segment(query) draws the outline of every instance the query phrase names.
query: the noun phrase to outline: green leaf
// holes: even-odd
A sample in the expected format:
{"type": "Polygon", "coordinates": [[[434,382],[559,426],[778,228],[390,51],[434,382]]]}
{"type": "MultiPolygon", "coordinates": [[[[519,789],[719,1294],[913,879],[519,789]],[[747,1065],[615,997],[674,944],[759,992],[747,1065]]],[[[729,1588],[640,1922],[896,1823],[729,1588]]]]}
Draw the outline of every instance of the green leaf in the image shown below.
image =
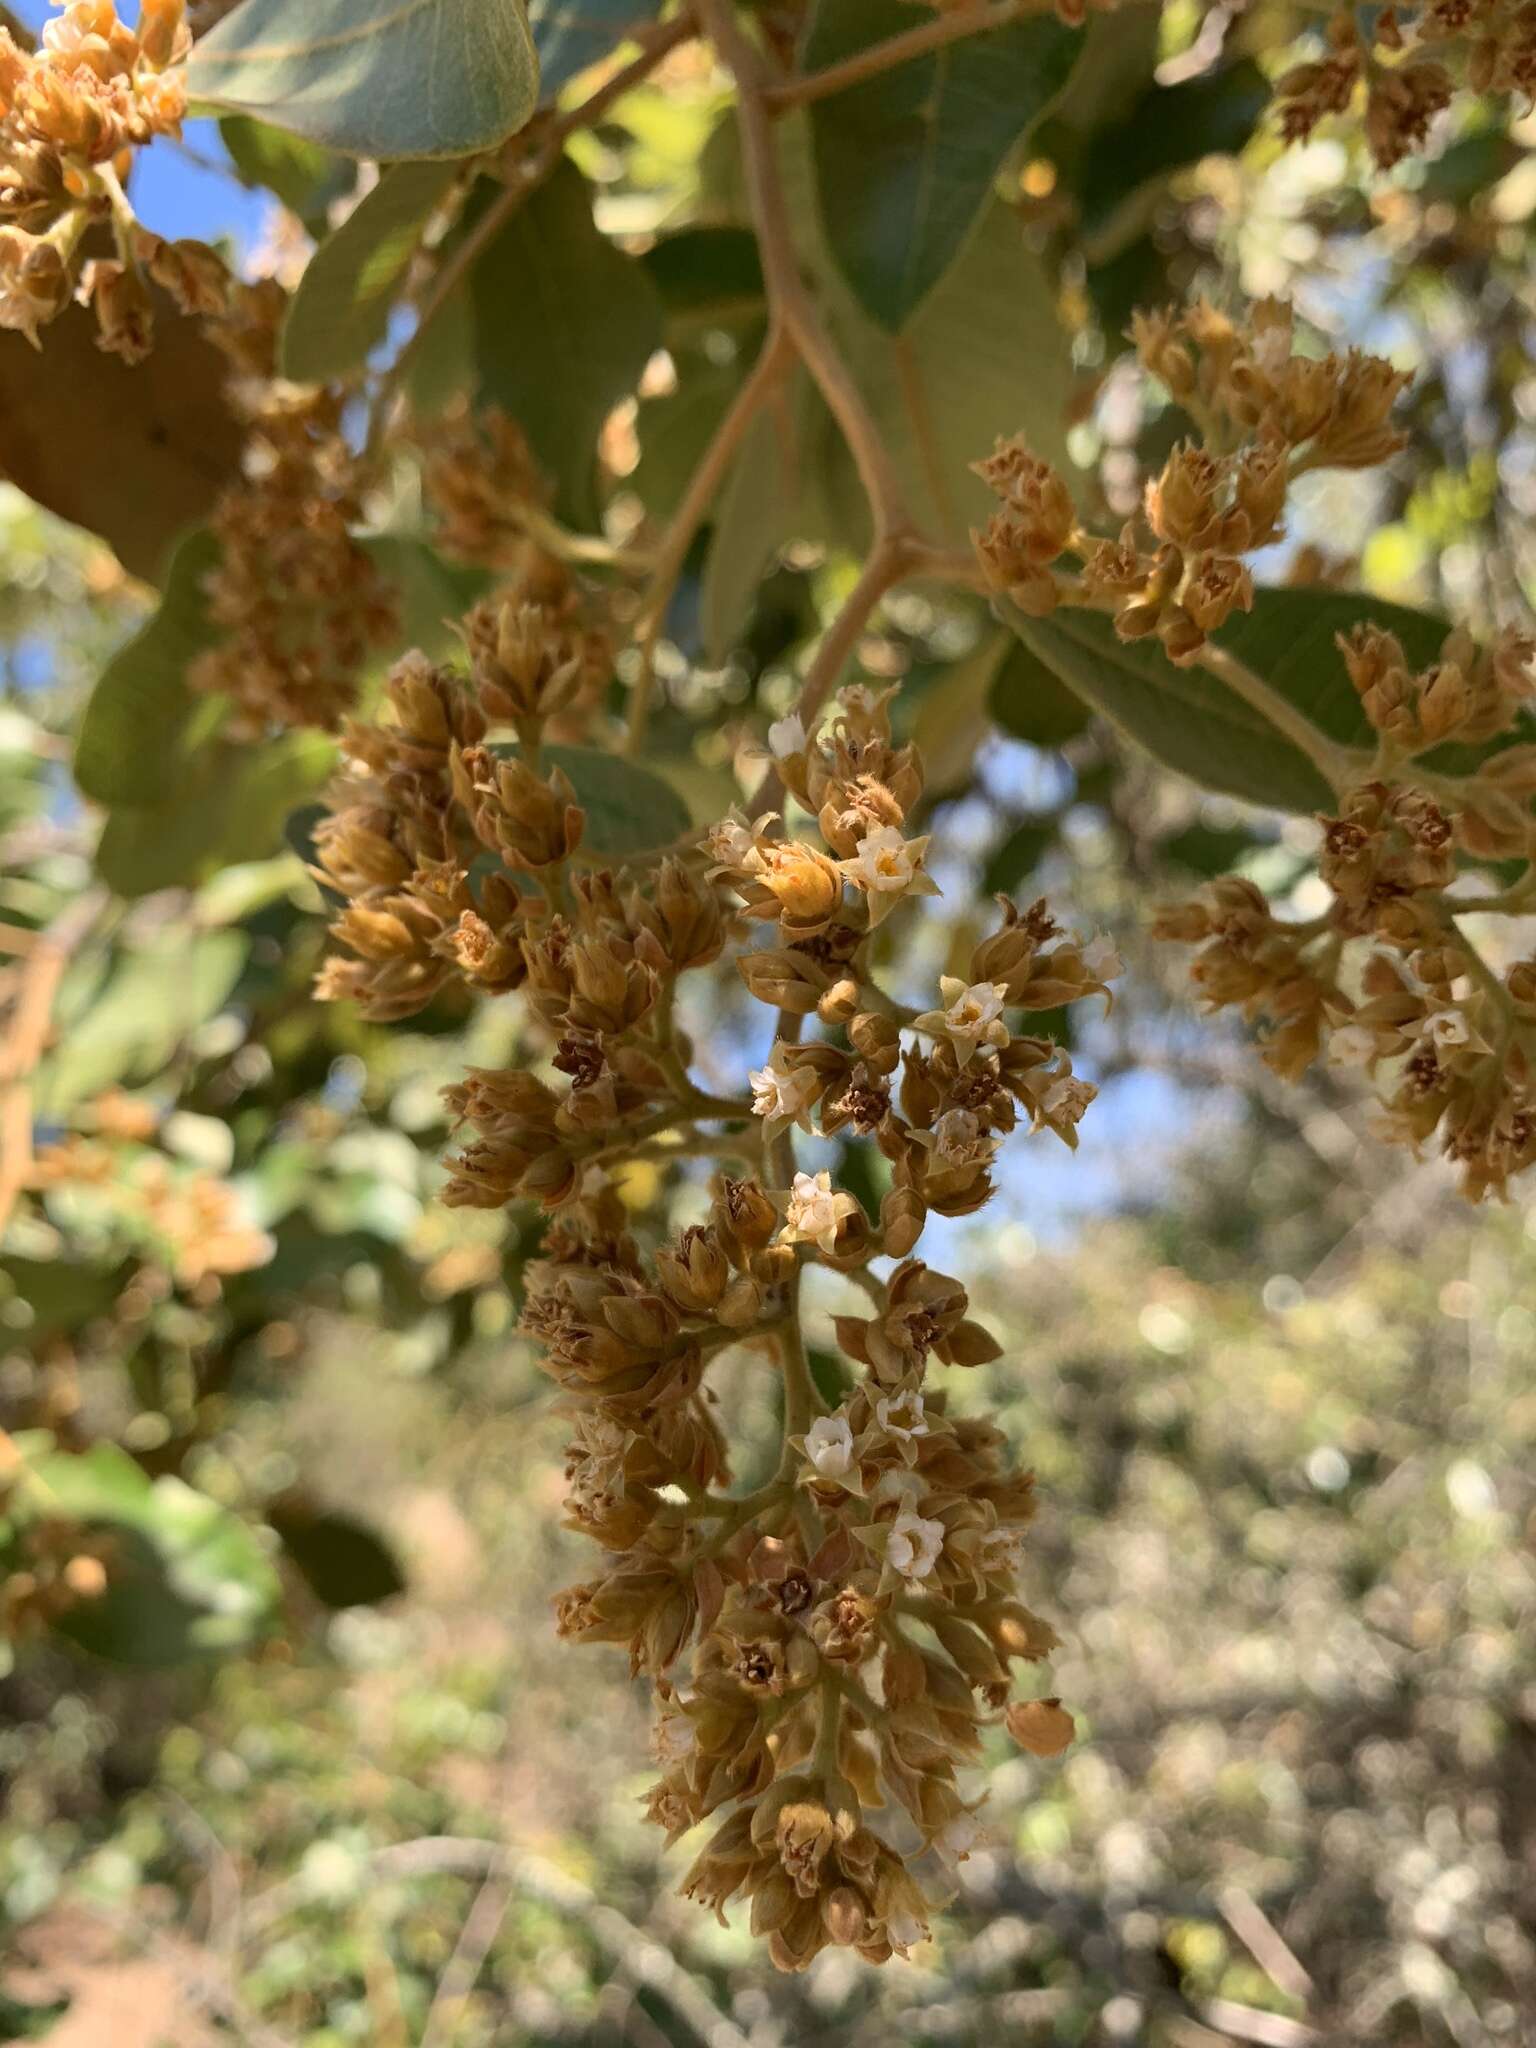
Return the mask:
{"type": "Polygon", "coordinates": [[[308,1497],[296,1491],[270,1504],[266,1517],[281,1540],[284,1550],[318,1600],[333,1610],[380,1603],[405,1589],[406,1579],[391,1548],[375,1530],[350,1515],[317,1507],[308,1497]]]}
{"type": "Polygon", "coordinates": [[[743,380],[743,368],[739,363],[717,364],[701,358],[681,364],[678,384],[674,390],[644,401],[639,408],[637,427],[641,455],[630,482],[650,516],[664,522],[674,512],[743,380]]]}
{"type": "Polygon", "coordinates": [[[727,328],[762,317],[764,306],[764,283],[757,237],[748,229],[731,226],[697,226],[660,238],[641,259],[662,301],[669,338],[709,328],[727,328]]]}
{"type": "Polygon", "coordinates": [[[285,824],[291,812],[323,784],[334,766],[334,747],[323,734],[303,731],[255,746],[214,739],[184,763],[185,784],[176,799],[152,808],[121,806],[111,811],[97,848],[96,869],[102,880],[120,897],[133,899],[172,887],[192,887],[230,864],[263,859],[283,850],[285,824]]]}
{"type": "Polygon", "coordinates": [[[40,1121],[59,1122],[71,1107],[110,1086],[148,1080],[162,1071],[183,1041],[223,1007],[246,965],[250,943],[243,932],[228,930],[189,933],[184,930],[155,945],[116,953],[103,979],[100,969],[84,962],[66,978],[58,1003],[58,1037],[39,1068],[34,1094],[40,1121]]]}
{"type": "MultiPolygon", "coordinates": [[[[997,435],[1022,430],[1043,457],[1069,469],[1064,422],[1074,385],[1070,352],[1044,263],[1029,247],[1016,213],[1000,201],[991,202],[959,258],[900,334],[894,337],[866,316],[839,276],[817,232],[808,126],[791,117],[777,131],[781,170],[801,261],[817,286],[824,314],[852,370],[904,488],[910,513],[922,528],[959,546],[987,516],[993,500],[969,466],[990,450],[997,435]]],[[[827,409],[818,400],[806,407],[796,465],[810,482],[793,509],[824,509],[831,534],[841,547],[858,548],[867,531],[867,506],[850,457],[827,409]]],[[[792,525],[775,539],[823,537],[797,533],[792,525]]],[[[751,472],[745,451],[735,473],[751,472]]]]}
{"type": "MultiPolygon", "coordinates": [[[[1040,454],[1066,468],[1065,421],[1073,387],[1070,353],[1044,263],[1027,245],[1021,224],[1010,207],[994,201],[950,272],[897,338],[886,334],[852,307],[829,306],[830,316],[907,492],[909,508],[921,526],[958,544],[989,514],[991,498],[970,467],[1000,435],[1022,430],[1040,454]]],[[[835,458],[844,481],[844,501],[854,482],[851,461],[841,450],[835,458]]]]}
{"type": "Polygon", "coordinates": [[[1257,842],[1252,832],[1237,827],[1224,829],[1202,824],[1195,824],[1161,842],[1157,849],[1160,857],[1205,876],[1217,876],[1230,873],[1244,855],[1253,851],[1257,842]]]}
{"type": "MultiPolygon", "coordinates": [[[[831,253],[866,313],[893,334],[903,327],[958,256],[981,213],[1007,154],[1060,92],[1081,48],[1081,33],[1044,14],[942,48],[813,103],[810,110],[819,209],[831,253]]],[[[822,69],[912,28],[909,0],[819,0],[803,59],[808,70],[822,69]]]]}
{"type": "Polygon", "coordinates": [[[170,1665],[244,1646],[263,1630],[280,1593],[275,1574],[253,1532],[227,1509],[172,1476],[151,1481],[129,1456],[112,1444],[98,1443],[80,1456],[49,1449],[31,1451],[26,1462],[39,1512],[109,1531],[106,1592],[68,1611],[54,1624],[59,1632],[94,1654],[139,1667],[170,1665]]]}
{"type": "Polygon", "coordinates": [[[1006,734],[1042,748],[1057,749],[1082,733],[1090,723],[1090,714],[1084,705],[1026,645],[1015,643],[993,677],[988,709],[993,720],[1006,734]]]}
{"type": "Polygon", "coordinates": [[[63,1334],[78,1334],[84,1325],[108,1311],[118,1299],[125,1276],[120,1268],[57,1256],[45,1260],[11,1256],[0,1260],[0,1321],[7,1345],[36,1343],[63,1334]]]}
{"type": "Polygon", "coordinates": [[[997,667],[1009,650],[1008,635],[992,630],[964,657],[946,666],[922,691],[910,736],[925,765],[925,785],[931,796],[944,795],[969,779],[972,762],[990,727],[989,697],[997,667]]]}
{"type": "Polygon", "coordinates": [[[282,333],[280,365],[284,375],[298,382],[320,383],[347,377],[360,368],[387,333],[391,311],[425,227],[453,185],[459,169],[453,162],[424,161],[395,164],[338,228],[322,241],[306,268],[292,300],[282,333]]]}
{"type": "Polygon", "coordinates": [[[205,582],[220,560],[217,542],[206,530],[196,530],[180,541],[171,558],[159,609],[105,667],[93,690],[82,720],[74,761],[74,777],[83,794],[103,804],[149,804],[175,797],[183,786],[185,737],[199,710],[208,707],[186,687],[186,668],[216,637],[208,615],[205,582]]]}
{"type": "Polygon", "coordinates": [[[187,68],[188,91],[194,101],[259,116],[272,124],[349,155],[386,159],[458,157],[489,149],[526,123],[538,102],[538,66],[523,0],[243,0],[194,46],[187,68]]]}
{"type": "Polygon", "coordinates": [[[500,405],[521,423],[542,466],[556,479],[559,511],[570,523],[590,527],[596,516],[594,476],[599,431],[615,404],[633,391],[662,336],[659,300],[645,267],[613,246],[593,221],[590,191],[574,165],[566,162],[521,205],[474,268],[472,289],[481,398],[500,405]]]}
{"type": "MultiPolygon", "coordinates": [[[[998,608],[1030,651],[1086,702],[1170,767],[1213,790],[1275,808],[1306,812],[1328,807],[1332,794],[1311,761],[1254,709],[1198,666],[1180,668],[1168,661],[1156,640],[1120,642],[1108,615],[1066,607],[1045,619],[1028,619],[1005,604],[998,608]]],[[[1413,668],[1433,662],[1450,627],[1441,619],[1360,594],[1305,588],[1258,590],[1251,614],[1236,614],[1216,636],[1217,643],[1250,668],[1332,741],[1367,748],[1374,739],[1335,643],[1337,635],[1368,619],[1398,636],[1413,668]]]]}
{"type": "Polygon", "coordinates": [[[550,100],[581,71],[611,55],[629,29],[654,19],[660,11],[659,0],[529,0],[528,12],[539,63],[542,98],[550,100]]]}
{"type": "Polygon", "coordinates": [[[219,122],[220,137],[243,184],[270,191],[319,241],[327,231],[329,206],[353,190],[358,171],[355,163],[304,139],[247,116],[230,114],[219,122]]]}
{"type": "Polygon", "coordinates": [[[584,848],[604,856],[619,858],[671,843],[688,832],[692,823],[686,803],[670,783],[651,770],[625,758],[584,748],[559,745],[544,748],[542,759],[565,772],[587,817],[584,848]]]}
{"type": "Polygon", "coordinates": [[[1249,58],[1218,71],[1166,87],[1152,85],[1106,137],[1085,151],[1076,181],[1084,234],[1094,240],[1096,253],[1107,254],[1110,242],[1117,247],[1127,238],[1127,214],[1133,226],[1143,224],[1169,176],[1209,155],[1235,154],[1247,144],[1270,102],[1271,87],[1262,70],[1249,58]]]}
{"type": "Polygon", "coordinates": [[[819,465],[832,424],[803,369],[797,366],[784,388],[772,396],[747,431],[716,508],[713,535],[706,560],[700,602],[700,637],[709,660],[722,664],[748,620],[756,591],[777,550],[790,539],[831,542],[836,538],[819,465]]]}

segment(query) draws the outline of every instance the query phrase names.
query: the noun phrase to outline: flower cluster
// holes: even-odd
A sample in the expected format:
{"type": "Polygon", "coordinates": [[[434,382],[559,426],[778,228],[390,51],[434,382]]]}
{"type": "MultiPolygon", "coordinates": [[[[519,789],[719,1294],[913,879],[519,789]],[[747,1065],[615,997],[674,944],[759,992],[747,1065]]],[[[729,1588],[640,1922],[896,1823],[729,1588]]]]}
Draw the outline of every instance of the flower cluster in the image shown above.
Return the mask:
{"type": "Polygon", "coordinates": [[[46,26],[36,52],[26,52],[0,27],[0,327],[19,330],[31,340],[77,296],[95,303],[102,346],[134,362],[150,347],[151,308],[148,290],[133,244],[135,222],[123,188],[132,151],[160,135],[177,135],[185,109],[185,89],[178,66],[190,43],[183,0],[143,0],[136,27],[120,20],[113,0],[70,0],[46,26]],[[117,244],[113,257],[84,257],[86,232],[99,221],[110,221],[117,244]]]}
{"type": "Polygon", "coordinates": [[[1349,112],[1363,99],[1365,137],[1375,162],[1384,170],[1425,147],[1434,118],[1450,104],[1459,78],[1476,93],[1513,94],[1528,102],[1536,93],[1536,20],[1524,0],[1430,0],[1405,23],[1393,7],[1365,18],[1349,8],[1340,8],[1327,20],[1324,53],[1292,68],[1277,83],[1282,132],[1286,141],[1307,138],[1324,117],[1349,112]]]}
{"type": "Polygon", "coordinates": [[[1536,1099],[1531,1060],[1536,1044],[1536,961],[1512,957],[1500,973],[1486,962],[1457,920],[1536,909],[1536,841],[1529,805],[1536,790],[1536,744],[1515,742],[1488,753],[1472,773],[1449,774],[1424,759],[1445,742],[1477,743],[1512,735],[1536,684],[1530,668],[1536,645],[1511,633],[1480,654],[1460,633],[1448,640],[1437,663],[1415,673],[1394,635],[1369,625],[1340,640],[1340,656],[1379,744],[1340,779],[1335,811],[1323,817],[1319,872],[1333,894],[1327,911],[1306,924],[1281,920],[1252,882],[1229,876],[1158,918],[1157,935],[1199,946],[1191,976],[1208,1008],[1234,1007],[1264,1027],[1264,1058],[1291,1078],[1319,1059],[1368,1071],[1384,1093],[1380,1135],[1415,1150],[1435,1136],[1473,1198],[1506,1191],[1508,1178],[1536,1162],[1536,1099]],[[1460,858],[1519,863],[1520,878],[1497,896],[1471,896],[1456,886],[1460,858]]]}
{"type": "Polygon", "coordinates": [[[394,588],[356,536],[369,466],[343,433],[344,392],[336,386],[293,384],[277,375],[277,344],[288,296],[273,279],[247,283],[230,278],[214,256],[197,245],[144,238],[151,273],[206,322],[207,332],[230,360],[229,402],[245,431],[241,479],[221,496],[210,522],[221,556],[210,580],[210,614],[225,636],[191,665],[192,687],[227,698],[231,736],[250,737],[306,725],[334,728],[354,701],[363,664],[398,628],[394,588]]]}
{"type": "Polygon", "coordinates": [[[1097,538],[1082,528],[1065,481],[1018,438],[1002,441],[976,469],[1000,500],[1000,509],[973,539],[988,583],[1028,616],[1045,616],[1063,604],[1110,611],[1121,639],[1156,637],[1172,661],[1190,663],[1234,611],[1251,609],[1254,583],[1243,557],[1279,538],[1290,483],[1306,470],[1371,468],[1403,444],[1388,417],[1408,378],[1384,361],[1353,350],[1314,358],[1295,354],[1291,307],[1272,299],[1257,302],[1241,325],[1203,300],[1186,312],[1137,314],[1131,331],[1141,363],[1198,425],[1200,438],[1178,444],[1146,488],[1142,521],[1128,523],[1117,539],[1097,538]],[[1077,557],[1080,569],[1063,569],[1062,557],[1077,557]]]}
{"type": "Polygon", "coordinates": [[[68,1195],[78,1211],[83,1206],[93,1224],[130,1243],[178,1287],[195,1296],[216,1295],[219,1277],[249,1271],[273,1256],[274,1240],[250,1222],[235,1188],[213,1172],[175,1163],[157,1150],[113,1129],[107,1119],[99,1136],[75,1134],[39,1150],[34,1165],[33,1182],[45,1196],[68,1195]]]}
{"type": "Polygon", "coordinates": [[[522,1322],[570,1418],[567,1521],[601,1547],[602,1564],[556,1604],[563,1637],[623,1645],[661,1701],[651,1817],[674,1838],[713,1818],[684,1889],[715,1909],[743,1894],[779,1965],[798,1969],[831,1942],[878,1961],[909,1948],[979,1827],[961,1777],[993,1719],[1039,1756],[1065,1747],[1072,1720],[1054,1699],[1013,1700],[1013,1662],[1042,1660],[1055,1637],[1018,1599],[1017,1578],[1033,1490],[990,1421],[954,1411],[934,1369],[974,1367],[998,1355],[960,1285],[916,1255],[926,1216],[970,1214],[991,1196],[998,1147],[1021,1121],[1071,1143],[1093,1091],[1050,1040],[1018,1029],[1019,1019],[1106,989],[1119,964],[1107,942],[1070,939],[1044,909],[1012,906],[927,1010],[903,1007],[873,972],[902,904],[932,896],[925,837],[907,829],[922,788],[922,761],[892,736],[888,692],[853,686],[818,733],[791,719],[774,730],[779,775],[806,829],[732,814],[697,844],[604,866],[573,782],[541,752],[546,724],[568,703],[583,656],[564,619],[502,602],[470,625],[468,680],[409,656],[390,679],[390,721],[345,733],[352,764],[317,835],[320,879],[345,899],[321,993],[358,999],[375,1017],[406,1016],[451,981],[489,995],[520,992],[540,1061],[469,1073],[449,1098],[469,1137],[450,1164],[450,1203],[537,1202],[548,1217],[541,1256],[528,1267],[522,1322]],[[772,1041],[741,1096],[706,1093],[676,1011],[680,977],[727,964],[775,1017],[772,1041]],[[752,1492],[737,1492],[710,1371],[726,1352],[782,1376],[784,1435],[774,1475],[752,1492]],[[707,1217],[656,1243],[620,1198],[628,1168],[718,1158],[707,1217]],[[874,1215],[830,1174],[796,1164],[795,1132],[869,1139],[888,1164],[889,1189],[874,1215]],[[801,1326],[801,1283],[813,1268],[868,1309],[835,1319],[844,1395],[817,1390],[801,1326]]]}

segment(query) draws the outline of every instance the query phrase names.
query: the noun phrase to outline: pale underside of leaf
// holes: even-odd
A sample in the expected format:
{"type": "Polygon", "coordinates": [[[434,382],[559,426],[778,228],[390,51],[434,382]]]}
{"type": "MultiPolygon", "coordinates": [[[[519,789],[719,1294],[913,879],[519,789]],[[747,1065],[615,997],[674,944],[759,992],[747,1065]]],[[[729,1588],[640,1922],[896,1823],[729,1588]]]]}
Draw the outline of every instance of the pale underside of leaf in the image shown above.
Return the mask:
{"type": "Polygon", "coordinates": [[[194,101],[252,114],[343,152],[386,159],[456,157],[492,147],[527,121],[538,100],[538,63],[522,0],[276,0],[245,0],[195,45],[188,67],[188,89],[194,101]]]}

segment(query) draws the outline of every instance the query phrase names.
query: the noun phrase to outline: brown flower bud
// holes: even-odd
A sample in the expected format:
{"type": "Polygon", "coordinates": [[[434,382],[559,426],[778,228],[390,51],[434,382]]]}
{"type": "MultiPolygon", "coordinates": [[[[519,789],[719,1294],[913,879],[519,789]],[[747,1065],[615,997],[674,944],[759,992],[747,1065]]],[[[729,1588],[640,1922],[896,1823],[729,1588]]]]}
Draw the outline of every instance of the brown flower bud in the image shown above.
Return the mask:
{"type": "Polygon", "coordinates": [[[94,304],[98,325],[98,346],[133,365],[145,359],[152,345],[153,314],[148,291],[141,272],[122,262],[110,259],[93,259],[83,271],[81,293],[94,304]]]}
{"type": "Polygon", "coordinates": [[[731,1277],[729,1262],[715,1234],[705,1227],[691,1226],[683,1232],[675,1247],[662,1247],[656,1254],[657,1275],[664,1290],[674,1304],[686,1314],[704,1316],[718,1305],[731,1277]]]}
{"type": "Polygon", "coordinates": [[[1012,1704],[1007,1711],[1005,1719],[1009,1734],[1018,1745],[1032,1755],[1044,1758],[1061,1754],[1074,1741],[1076,1732],[1072,1716],[1063,1708],[1059,1699],[1053,1697],[1012,1704]]]}
{"type": "Polygon", "coordinates": [[[790,948],[772,948],[745,953],[737,958],[738,971],[752,996],[770,1007],[798,1015],[807,1015],[817,1008],[829,985],[825,970],[805,952],[790,948]]]}
{"type": "Polygon", "coordinates": [[[920,1237],[926,1221],[927,1211],[925,1203],[910,1187],[891,1188],[882,1201],[880,1219],[884,1254],[902,1259],[909,1253],[920,1237]]]}

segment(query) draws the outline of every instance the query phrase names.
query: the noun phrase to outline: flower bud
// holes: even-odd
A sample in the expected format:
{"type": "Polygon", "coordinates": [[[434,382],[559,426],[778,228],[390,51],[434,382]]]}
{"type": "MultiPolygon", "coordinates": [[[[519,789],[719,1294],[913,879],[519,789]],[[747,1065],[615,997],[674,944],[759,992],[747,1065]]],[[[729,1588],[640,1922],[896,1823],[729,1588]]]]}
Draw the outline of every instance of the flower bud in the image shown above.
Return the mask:
{"type": "Polygon", "coordinates": [[[1008,1708],[1005,1718],[1008,1733],[1018,1745],[1032,1755],[1044,1758],[1060,1755],[1074,1741],[1076,1732],[1072,1716],[1063,1708],[1059,1699],[1052,1697],[1014,1704],[1008,1708]]]}

